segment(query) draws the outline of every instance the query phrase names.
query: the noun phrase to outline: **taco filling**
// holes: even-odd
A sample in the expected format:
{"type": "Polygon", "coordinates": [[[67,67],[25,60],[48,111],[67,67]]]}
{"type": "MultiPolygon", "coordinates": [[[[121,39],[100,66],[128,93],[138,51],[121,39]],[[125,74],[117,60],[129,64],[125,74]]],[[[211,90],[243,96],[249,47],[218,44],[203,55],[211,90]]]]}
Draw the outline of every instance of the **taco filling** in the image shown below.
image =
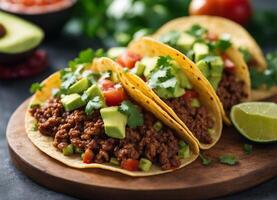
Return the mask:
{"type": "Polygon", "coordinates": [[[122,66],[129,68],[131,72],[137,75],[148,84],[148,85],[168,106],[174,110],[177,115],[200,142],[206,144],[211,144],[213,141],[211,134],[214,130],[213,129],[215,123],[212,115],[205,106],[202,105],[197,91],[193,87],[189,80],[183,72],[177,62],[175,62],[170,56],[148,57],[144,57],[142,58],[132,52],[126,51],[117,58],[117,62],[122,66]]]}
{"type": "MultiPolygon", "coordinates": [[[[160,36],[160,41],[169,45],[177,49],[183,53],[191,59],[197,66],[203,74],[209,81],[215,90],[221,101],[226,112],[229,113],[232,106],[241,102],[247,95],[243,90],[245,84],[244,81],[239,80],[236,78],[235,71],[236,66],[234,62],[230,59],[226,53],[227,49],[232,46],[229,35],[227,34],[217,35],[200,26],[195,24],[191,26],[188,30],[180,31],[171,31],[164,35],[160,36]]],[[[248,52],[245,49],[244,52],[248,52]]]]}
{"type": "Polygon", "coordinates": [[[53,97],[41,105],[40,104],[31,106],[30,112],[37,122],[36,128],[42,135],[52,137],[54,147],[66,156],[74,156],[79,155],[84,163],[101,163],[120,167],[123,169],[131,171],[150,171],[152,165],[158,165],[163,170],[173,169],[179,167],[181,163],[181,159],[189,157],[191,153],[188,145],[174,134],[172,130],[159,121],[153,114],[143,108],[139,107],[125,91],[119,82],[115,74],[111,72],[99,73],[93,73],[78,67],[74,73],[65,70],[61,72],[61,87],[54,90],[53,97]]]}

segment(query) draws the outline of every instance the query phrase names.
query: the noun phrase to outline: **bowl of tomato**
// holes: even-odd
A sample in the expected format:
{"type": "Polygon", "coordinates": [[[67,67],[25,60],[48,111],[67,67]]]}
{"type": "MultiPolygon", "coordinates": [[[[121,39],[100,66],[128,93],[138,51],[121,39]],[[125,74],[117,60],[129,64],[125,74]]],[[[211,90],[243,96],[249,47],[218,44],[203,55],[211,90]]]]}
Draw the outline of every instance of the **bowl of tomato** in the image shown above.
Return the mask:
{"type": "Polygon", "coordinates": [[[58,35],[67,21],[70,17],[72,13],[74,7],[78,0],[2,0],[0,6],[0,10],[13,14],[32,22],[36,24],[42,28],[46,34],[47,37],[54,37],[58,35]]]}

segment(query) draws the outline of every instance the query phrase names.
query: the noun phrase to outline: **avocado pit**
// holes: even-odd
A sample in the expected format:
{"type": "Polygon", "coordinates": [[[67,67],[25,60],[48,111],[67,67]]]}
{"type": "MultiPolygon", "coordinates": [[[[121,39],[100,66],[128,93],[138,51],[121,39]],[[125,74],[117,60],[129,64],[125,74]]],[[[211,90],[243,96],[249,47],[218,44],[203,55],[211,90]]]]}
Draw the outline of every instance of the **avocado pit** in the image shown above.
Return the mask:
{"type": "Polygon", "coordinates": [[[7,32],[6,29],[3,24],[0,23],[0,39],[5,36],[7,32]]]}

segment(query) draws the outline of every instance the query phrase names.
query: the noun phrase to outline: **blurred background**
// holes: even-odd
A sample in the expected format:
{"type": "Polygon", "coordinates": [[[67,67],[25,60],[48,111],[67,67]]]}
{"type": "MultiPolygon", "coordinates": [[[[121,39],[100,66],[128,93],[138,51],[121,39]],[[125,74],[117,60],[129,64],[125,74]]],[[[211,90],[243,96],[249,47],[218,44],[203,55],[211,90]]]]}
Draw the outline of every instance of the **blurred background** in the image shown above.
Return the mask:
{"type": "MultiPolygon", "coordinates": [[[[0,108],[0,184],[0,199],[33,199],[39,199],[42,195],[46,199],[71,199],[70,197],[50,191],[36,184],[16,169],[11,162],[8,153],[8,149],[5,138],[5,131],[8,120],[14,110],[26,99],[30,96],[29,88],[32,83],[41,81],[55,71],[67,66],[68,61],[76,57],[81,50],[87,48],[102,48],[106,49],[112,46],[124,46],[135,37],[139,37],[153,32],[164,23],[174,18],[194,14],[204,14],[217,15],[229,18],[241,24],[249,31],[266,53],[277,50],[277,0],[272,0],[0,0],[0,12],[9,13],[36,24],[42,29],[45,34],[44,38],[38,41],[24,57],[20,62],[13,63],[1,62],[8,56],[1,51],[1,37],[6,34],[1,24],[6,22],[0,14],[0,97],[1,101],[0,108]]],[[[276,199],[277,192],[276,190],[277,178],[258,187],[239,194],[224,198],[225,199],[276,199]]],[[[272,70],[277,75],[277,53],[271,55],[272,70]]],[[[18,30],[14,29],[12,34],[18,35],[18,30]]],[[[12,53],[13,59],[20,55],[12,53]]],[[[22,40],[18,43],[21,47],[22,40]]],[[[20,47],[16,43],[14,47],[20,47]]]]}

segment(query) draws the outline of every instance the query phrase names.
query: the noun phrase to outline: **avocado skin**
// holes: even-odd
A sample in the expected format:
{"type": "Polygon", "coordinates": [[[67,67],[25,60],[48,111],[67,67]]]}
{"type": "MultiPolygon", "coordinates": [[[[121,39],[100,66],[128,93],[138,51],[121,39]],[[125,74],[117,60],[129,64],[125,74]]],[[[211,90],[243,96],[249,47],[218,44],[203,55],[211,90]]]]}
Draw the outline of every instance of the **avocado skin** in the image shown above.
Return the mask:
{"type": "Polygon", "coordinates": [[[0,53],[0,64],[9,65],[11,65],[19,63],[23,61],[34,53],[37,48],[32,48],[34,49],[31,49],[25,52],[14,54],[0,53]]]}

